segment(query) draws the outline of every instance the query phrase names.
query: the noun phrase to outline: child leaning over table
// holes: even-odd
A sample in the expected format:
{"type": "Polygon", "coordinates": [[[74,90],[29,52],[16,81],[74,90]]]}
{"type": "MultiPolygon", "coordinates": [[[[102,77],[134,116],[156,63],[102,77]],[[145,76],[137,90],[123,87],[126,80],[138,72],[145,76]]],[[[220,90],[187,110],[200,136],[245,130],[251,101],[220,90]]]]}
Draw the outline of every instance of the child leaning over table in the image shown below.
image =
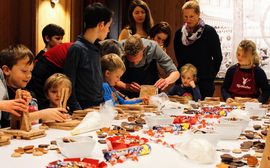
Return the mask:
{"type": "Polygon", "coordinates": [[[68,95],[67,99],[70,97],[72,86],[71,82],[67,76],[63,74],[59,73],[55,73],[48,78],[45,83],[44,88],[45,95],[48,101],[47,102],[47,108],[54,108],[59,107],[60,103],[61,93],[62,89],[67,88],[68,90],[68,95]]]}
{"type": "Polygon", "coordinates": [[[114,104],[114,105],[119,104],[136,104],[145,101],[149,100],[148,99],[147,97],[143,98],[139,98],[126,100],[120,96],[116,89],[113,87],[115,86],[117,82],[119,82],[121,77],[125,71],[126,70],[125,66],[123,62],[119,56],[115,54],[107,54],[101,58],[101,63],[104,81],[103,84],[104,95],[104,99],[105,101],[112,100],[114,104]]]}
{"type": "MultiPolygon", "coordinates": [[[[28,82],[30,81],[34,64],[34,56],[28,48],[23,45],[16,45],[14,46],[9,46],[8,48],[4,49],[0,52],[0,66],[4,77],[1,83],[5,83],[6,88],[5,89],[8,94],[7,96],[10,100],[15,99],[16,90],[25,88],[28,82]]],[[[29,113],[30,117],[30,121],[35,121],[39,119],[50,120],[63,121],[68,117],[64,114],[61,113],[67,111],[62,108],[49,108],[47,109],[41,110],[29,113]]],[[[22,90],[22,100],[16,98],[16,102],[20,104],[19,106],[24,109],[14,109],[23,112],[29,111],[29,103],[32,99],[32,97],[28,91],[22,90]],[[25,111],[25,106],[27,108],[25,111]]],[[[1,127],[8,127],[10,118],[9,113],[10,113],[17,114],[9,110],[8,113],[2,111],[1,127]]]]}
{"type": "Polygon", "coordinates": [[[256,50],[256,45],[253,41],[249,40],[242,40],[239,45],[236,52],[238,63],[232,66],[227,70],[223,84],[221,90],[222,95],[224,99],[228,103],[234,102],[234,97],[248,97],[253,98],[252,101],[266,103],[269,97],[270,93],[270,89],[265,72],[259,66],[259,57],[256,50]]]}
{"type": "Polygon", "coordinates": [[[181,83],[174,86],[168,91],[168,95],[177,95],[186,97],[190,100],[192,100],[197,101],[201,99],[201,96],[199,88],[195,83],[197,79],[197,71],[196,67],[191,64],[185,64],[185,65],[181,67],[180,72],[181,79],[181,83]]]}

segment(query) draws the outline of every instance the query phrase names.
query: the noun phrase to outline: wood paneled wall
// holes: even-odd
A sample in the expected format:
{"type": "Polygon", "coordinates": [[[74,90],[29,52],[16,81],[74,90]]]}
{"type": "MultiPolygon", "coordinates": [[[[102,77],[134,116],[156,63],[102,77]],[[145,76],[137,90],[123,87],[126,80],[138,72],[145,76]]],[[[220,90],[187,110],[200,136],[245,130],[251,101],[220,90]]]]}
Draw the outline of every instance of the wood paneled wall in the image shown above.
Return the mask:
{"type": "Polygon", "coordinates": [[[10,45],[12,45],[20,43],[25,45],[31,49],[33,51],[34,51],[35,45],[34,41],[35,39],[35,18],[32,16],[35,16],[35,0],[30,0],[24,1],[26,0],[0,0],[0,50],[4,49],[10,45]]]}
{"type": "Polygon", "coordinates": [[[173,41],[175,32],[180,28],[183,22],[182,23],[182,19],[181,8],[185,1],[186,0],[158,0],[158,4],[156,0],[145,0],[145,1],[149,6],[155,24],[161,21],[165,21],[169,23],[172,29],[172,37],[171,42],[167,50],[168,56],[169,54],[176,64],[177,60],[176,62],[173,46],[173,41]]]}

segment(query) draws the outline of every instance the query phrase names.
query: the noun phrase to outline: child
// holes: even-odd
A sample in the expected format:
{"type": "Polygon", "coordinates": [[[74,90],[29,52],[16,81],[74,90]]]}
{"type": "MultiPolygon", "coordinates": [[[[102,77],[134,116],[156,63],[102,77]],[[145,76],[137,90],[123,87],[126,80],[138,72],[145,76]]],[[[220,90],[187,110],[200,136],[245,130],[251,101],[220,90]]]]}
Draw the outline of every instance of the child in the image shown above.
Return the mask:
{"type": "Polygon", "coordinates": [[[103,102],[103,91],[102,86],[103,80],[101,68],[100,57],[101,57],[99,47],[96,42],[99,40],[104,40],[107,36],[110,27],[112,22],[112,11],[111,11],[100,3],[94,3],[94,4],[87,6],[84,12],[84,29],[83,34],[79,36],[76,42],[69,48],[66,59],[64,67],[64,72],[70,79],[72,83],[72,93],[69,104],[72,112],[76,109],[84,109],[92,106],[96,106],[103,102]]]}
{"type": "Polygon", "coordinates": [[[36,60],[35,66],[32,72],[32,77],[30,81],[27,85],[27,89],[28,89],[34,92],[38,102],[39,109],[42,109],[47,108],[47,100],[44,94],[43,90],[45,82],[49,77],[55,73],[62,73],[64,64],[66,58],[67,52],[72,43],[63,43],[56,46],[55,46],[43,54],[43,55],[37,62],[36,60]]]}
{"type": "Polygon", "coordinates": [[[234,97],[247,97],[254,98],[253,101],[257,102],[266,103],[269,97],[270,93],[270,89],[265,72],[259,66],[259,57],[256,50],[256,45],[253,41],[249,40],[244,40],[240,42],[240,43],[237,49],[237,54],[236,52],[238,63],[234,65],[227,70],[223,84],[221,90],[223,98],[228,104],[234,102],[234,97]]]}
{"type": "MultiPolygon", "coordinates": [[[[114,104],[134,104],[142,102],[143,100],[139,98],[137,99],[127,100],[123,99],[115,89],[114,86],[115,86],[117,82],[119,82],[121,77],[125,71],[125,66],[123,62],[119,56],[115,54],[107,54],[101,58],[101,63],[104,80],[105,81],[103,84],[104,95],[104,99],[105,101],[110,100],[112,100],[114,104]]],[[[144,100],[146,99],[145,97],[144,100]]]]}
{"type": "Polygon", "coordinates": [[[63,28],[55,24],[49,24],[45,26],[42,31],[42,37],[45,44],[45,48],[40,51],[35,58],[35,60],[39,60],[43,55],[43,54],[51,48],[61,43],[62,43],[63,35],[64,37],[65,32],[63,28]]]}
{"type": "Polygon", "coordinates": [[[168,95],[177,95],[187,97],[188,99],[197,101],[201,99],[201,96],[199,88],[195,83],[197,79],[197,71],[196,67],[191,64],[186,64],[181,68],[180,72],[181,78],[182,83],[177,85],[176,85],[169,90],[168,95]]]}
{"type": "MultiPolygon", "coordinates": [[[[4,76],[4,83],[6,83],[8,94],[9,99],[11,100],[15,98],[15,93],[17,89],[21,89],[25,87],[31,78],[31,73],[33,69],[34,63],[34,56],[28,48],[23,45],[17,45],[15,46],[10,46],[9,48],[5,49],[0,52],[0,66],[3,72],[4,76]]],[[[66,112],[66,110],[61,108],[51,108],[30,113],[30,120],[33,121],[40,119],[51,120],[63,121],[68,117],[60,112],[66,112]]],[[[21,101],[21,105],[26,105],[28,108],[28,104],[32,98],[29,92],[25,90],[22,91],[24,102],[21,101]]],[[[1,124],[6,123],[8,125],[0,125],[6,127],[8,126],[9,117],[8,113],[2,113],[1,124]]],[[[23,112],[25,110],[18,110],[23,112]]],[[[24,108],[26,106],[20,106],[24,108]]]]}
{"type": "Polygon", "coordinates": [[[71,93],[72,85],[70,81],[66,75],[59,73],[55,73],[46,80],[44,87],[44,91],[45,95],[49,102],[48,103],[48,107],[54,108],[59,107],[60,101],[60,97],[61,89],[66,88],[70,89],[69,90],[68,97],[69,97],[71,93]]]}

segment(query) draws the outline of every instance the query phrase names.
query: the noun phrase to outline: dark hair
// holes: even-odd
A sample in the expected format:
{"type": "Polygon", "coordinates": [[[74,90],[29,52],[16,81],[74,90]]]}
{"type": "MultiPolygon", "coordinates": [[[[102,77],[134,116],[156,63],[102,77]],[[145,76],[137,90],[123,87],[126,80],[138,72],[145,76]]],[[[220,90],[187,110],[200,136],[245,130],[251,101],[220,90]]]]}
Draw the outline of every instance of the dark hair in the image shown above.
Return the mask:
{"type": "Polygon", "coordinates": [[[104,21],[104,24],[107,24],[109,22],[113,15],[113,12],[102,4],[100,3],[94,3],[91,5],[89,5],[85,8],[84,13],[84,32],[89,28],[93,28],[97,26],[97,24],[103,21],[104,21]]]}
{"type": "Polygon", "coordinates": [[[103,56],[107,54],[113,53],[116,54],[121,57],[122,56],[124,51],[123,50],[120,45],[117,41],[112,39],[107,39],[109,40],[104,40],[101,44],[100,50],[101,54],[101,56],[103,56]]]}
{"type": "Polygon", "coordinates": [[[166,40],[164,42],[164,46],[165,48],[168,47],[169,44],[171,40],[171,28],[169,24],[166,22],[162,21],[158,23],[151,28],[150,31],[149,35],[151,39],[154,39],[155,36],[160,33],[165,33],[167,36],[166,40]]]}
{"type": "Polygon", "coordinates": [[[50,39],[51,38],[54,36],[64,36],[65,34],[65,32],[63,28],[55,24],[49,24],[45,26],[42,31],[42,37],[45,44],[47,45],[48,43],[45,38],[47,35],[50,39]]]}
{"type": "Polygon", "coordinates": [[[32,52],[25,46],[21,44],[17,44],[19,45],[12,45],[7,48],[2,50],[0,53],[0,67],[2,68],[3,64],[4,65],[8,66],[9,69],[13,69],[11,68],[20,60],[25,59],[23,58],[27,58],[29,59],[27,63],[30,64],[32,64],[34,61],[34,56],[32,52]]]}
{"type": "Polygon", "coordinates": [[[150,10],[148,6],[144,1],[140,0],[133,0],[130,5],[129,8],[128,13],[129,27],[131,30],[133,35],[134,34],[136,33],[136,25],[135,21],[133,17],[133,13],[134,9],[138,6],[142,8],[145,12],[146,13],[145,20],[143,23],[143,28],[144,30],[147,34],[148,35],[152,26],[153,26],[153,18],[152,18],[150,10]]]}

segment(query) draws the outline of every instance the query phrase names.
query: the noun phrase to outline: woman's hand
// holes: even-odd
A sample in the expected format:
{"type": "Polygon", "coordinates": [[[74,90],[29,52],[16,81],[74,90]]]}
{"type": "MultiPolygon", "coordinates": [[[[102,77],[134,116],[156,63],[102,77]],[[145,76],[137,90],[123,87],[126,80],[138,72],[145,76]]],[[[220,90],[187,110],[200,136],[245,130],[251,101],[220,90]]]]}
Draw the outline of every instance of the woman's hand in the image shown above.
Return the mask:
{"type": "Polygon", "coordinates": [[[26,112],[28,111],[28,107],[27,102],[23,99],[15,99],[13,100],[4,100],[0,101],[0,110],[3,111],[8,112],[16,116],[22,116],[18,113],[21,112],[26,112]]]}

